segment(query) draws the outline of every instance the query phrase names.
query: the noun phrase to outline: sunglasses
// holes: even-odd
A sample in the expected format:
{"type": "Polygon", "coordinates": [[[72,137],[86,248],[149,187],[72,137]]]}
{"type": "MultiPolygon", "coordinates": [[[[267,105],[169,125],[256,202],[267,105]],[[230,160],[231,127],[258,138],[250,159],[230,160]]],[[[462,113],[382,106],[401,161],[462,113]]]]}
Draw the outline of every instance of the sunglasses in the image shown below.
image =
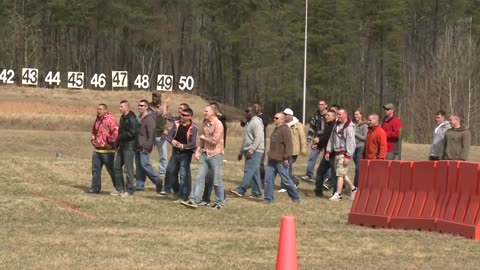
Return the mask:
{"type": "Polygon", "coordinates": [[[188,114],[181,114],[181,116],[191,116],[188,114]]]}
{"type": "Polygon", "coordinates": [[[139,104],[138,107],[146,107],[146,105],[139,104]]]}
{"type": "Polygon", "coordinates": [[[278,120],[280,118],[278,117],[274,117],[274,120],[278,120]]]}

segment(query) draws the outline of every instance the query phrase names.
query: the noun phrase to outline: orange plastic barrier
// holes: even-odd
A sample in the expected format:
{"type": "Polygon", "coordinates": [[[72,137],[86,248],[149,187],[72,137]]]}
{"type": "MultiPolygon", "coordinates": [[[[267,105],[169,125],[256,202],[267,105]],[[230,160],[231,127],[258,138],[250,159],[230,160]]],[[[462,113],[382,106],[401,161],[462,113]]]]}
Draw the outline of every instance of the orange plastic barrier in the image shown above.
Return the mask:
{"type": "Polygon", "coordinates": [[[470,239],[480,240],[480,163],[452,161],[422,161],[416,162],[402,161],[360,160],[360,185],[349,215],[348,223],[372,227],[427,230],[461,235],[470,239]]]}
{"type": "Polygon", "coordinates": [[[436,162],[426,161],[421,162],[412,162],[411,173],[411,177],[406,177],[406,175],[402,173],[401,184],[401,189],[400,193],[401,199],[397,201],[396,209],[391,218],[390,227],[393,228],[408,229],[431,230],[435,229],[431,225],[431,220],[434,220],[434,215],[437,205],[438,193],[435,188],[436,177],[436,162]]]}
{"type": "Polygon", "coordinates": [[[349,216],[349,223],[365,226],[387,228],[389,220],[388,209],[385,205],[388,205],[391,199],[391,189],[389,186],[389,177],[390,161],[376,160],[361,160],[360,165],[361,178],[359,180],[360,184],[349,216]]]}
{"type": "Polygon", "coordinates": [[[471,239],[480,240],[479,211],[480,207],[479,176],[480,164],[471,162],[462,162],[455,164],[455,162],[450,162],[449,171],[448,194],[447,192],[448,199],[445,206],[445,212],[439,218],[436,225],[437,231],[458,234],[471,239]],[[458,164],[458,176],[452,171],[458,164]]]}

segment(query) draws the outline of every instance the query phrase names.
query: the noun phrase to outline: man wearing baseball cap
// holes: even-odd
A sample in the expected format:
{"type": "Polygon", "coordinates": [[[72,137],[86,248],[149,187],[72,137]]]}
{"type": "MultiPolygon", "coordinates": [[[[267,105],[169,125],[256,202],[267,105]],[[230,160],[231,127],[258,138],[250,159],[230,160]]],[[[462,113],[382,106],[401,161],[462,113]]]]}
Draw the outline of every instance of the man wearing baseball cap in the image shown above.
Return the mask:
{"type": "Polygon", "coordinates": [[[383,106],[385,113],[385,117],[383,118],[381,126],[385,131],[387,135],[387,151],[386,160],[398,160],[401,152],[400,130],[402,127],[402,123],[395,113],[395,107],[392,103],[388,103],[383,106]]]}

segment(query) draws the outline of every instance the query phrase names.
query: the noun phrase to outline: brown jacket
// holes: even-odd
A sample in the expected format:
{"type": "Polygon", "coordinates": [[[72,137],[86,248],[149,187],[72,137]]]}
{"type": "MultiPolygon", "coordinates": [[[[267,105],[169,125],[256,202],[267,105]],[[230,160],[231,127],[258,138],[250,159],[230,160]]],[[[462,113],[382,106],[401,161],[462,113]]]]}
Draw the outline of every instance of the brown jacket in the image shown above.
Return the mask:
{"type": "Polygon", "coordinates": [[[268,153],[268,159],[271,161],[282,162],[285,160],[289,160],[292,154],[293,150],[293,146],[291,133],[289,129],[285,123],[284,125],[275,128],[271,135],[270,142],[270,149],[268,153]]]}

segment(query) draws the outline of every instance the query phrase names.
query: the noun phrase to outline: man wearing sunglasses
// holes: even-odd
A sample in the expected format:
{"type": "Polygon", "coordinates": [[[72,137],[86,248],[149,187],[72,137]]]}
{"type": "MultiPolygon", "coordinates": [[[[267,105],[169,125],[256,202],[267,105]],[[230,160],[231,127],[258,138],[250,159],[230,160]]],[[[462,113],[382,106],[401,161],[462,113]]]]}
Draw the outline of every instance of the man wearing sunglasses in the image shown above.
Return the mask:
{"type": "Polygon", "coordinates": [[[170,130],[166,138],[167,142],[172,145],[172,154],[168,163],[166,173],[166,181],[169,179],[177,179],[179,173],[179,198],[176,202],[178,203],[187,201],[191,190],[191,170],[190,166],[193,152],[195,152],[198,130],[192,120],[193,112],[190,108],[183,110],[180,115],[180,120],[176,121],[170,130]]]}
{"type": "Polygon", "coordinates": [[[139,101],[138,107],[140,122],[137,137],[137,148],[135,156],[136,168],[136,182],[137,190],[144,190],[145,186],[145,181],[147,176],[155,185],[157,194],[159,194],[162,189],[162,183],[156,174],[150,162],[149,156],[153,149],[156,129],[156,123],[153,115],[148,112],[148,107],[149,105],[147,100],[144,99],[139,101]]]}

